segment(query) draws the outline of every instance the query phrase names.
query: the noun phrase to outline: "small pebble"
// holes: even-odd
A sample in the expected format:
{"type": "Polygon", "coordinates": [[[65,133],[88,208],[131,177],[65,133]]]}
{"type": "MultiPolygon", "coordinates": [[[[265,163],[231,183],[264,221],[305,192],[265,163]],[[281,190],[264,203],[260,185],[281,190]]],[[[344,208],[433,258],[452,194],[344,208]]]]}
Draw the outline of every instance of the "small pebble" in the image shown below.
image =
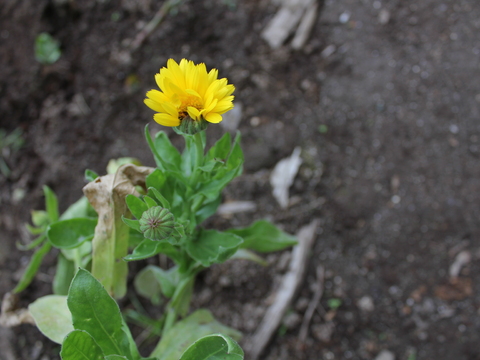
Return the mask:
{"type": "Polygon", "coordinates": [[[391,351],[387,350],[383,350],[376,356],[375,360],[395,360],[395,356],[391,351]]]}

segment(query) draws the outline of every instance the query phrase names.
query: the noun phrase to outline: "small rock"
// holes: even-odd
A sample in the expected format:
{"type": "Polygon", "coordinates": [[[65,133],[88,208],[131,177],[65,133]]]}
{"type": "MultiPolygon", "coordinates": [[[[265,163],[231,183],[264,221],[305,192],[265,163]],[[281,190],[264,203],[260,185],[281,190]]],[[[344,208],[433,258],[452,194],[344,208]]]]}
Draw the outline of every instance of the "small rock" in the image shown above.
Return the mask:
{"type": "Polygon", "coordinates": [[[283,322],[287,329],[294,329],[299,326],[302,320],[301,316],[297,313],[295,312],[291,312],[284,317],[283,322]]]}
{"type": "Polygon", "coordinates": [[[333,323],[331,322],[326,322],[328,323],[313,325],[312,328],[312,332],[316,339],[317,339],[323,342],[329,342],[333,333],[334,327],[333,323]]]}
{"type": "Polygon", "coordinates": [[[395,360],[395,356],[391,351],[387,350],[383,350],[376,356],[375,360],[395,360]]]}
{"type": "Polygon", "coordinates": [[[370,296],[364,296],[357,302],[357,305],[360,309],[361,311],[366,312],[372,312],[375,308],[373,300],[370,296]]]}
{"type": "Polygon", "coordinates": [[[388,23],[390,19],[390,13],[388,10],[384,9],[381,9],[378,16],[379,22],[380,24],[384,25],[388,23]]]}

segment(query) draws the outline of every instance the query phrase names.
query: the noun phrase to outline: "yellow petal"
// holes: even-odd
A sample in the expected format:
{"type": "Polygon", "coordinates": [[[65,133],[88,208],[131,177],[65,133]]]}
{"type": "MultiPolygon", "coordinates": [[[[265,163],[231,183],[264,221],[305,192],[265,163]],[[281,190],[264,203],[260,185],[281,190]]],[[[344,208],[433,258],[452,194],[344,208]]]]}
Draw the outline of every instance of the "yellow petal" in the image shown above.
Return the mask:
{"type": "Polygon", "coordinates": [[[146,95],[147,97],[156,102],[161,103],[170,101],[170,99],[163,93],[157,90],[151,90],[146,93],[146,95]]]}
{"type": "Polygon", "coordinates": [[[178,110],[173,104],[166,102],[167,103],[163,103],[162,105],[165,110],[165,112],[174,117],[178,118],[178,110]]]}
{"type": "Polygon", "coordinates": [[[222,116],[216,113],[212,113],[214,112],[205,115],[205,120],[211,123],[218,123],[222,121],[222,116]]]}
{"type": "Polygon", "coordinates": [[[167,114],[163,113],[158,113],[153,116],[155,121],[161,125],[166,126],[172,127],[181,125],[180,124],[180,120],[167,114]]]}
{"type": "Polygon", "coordinates": [[[165,110],[161,104],[157,102],[150,99],[144,99],[144,103],[151,109],[157,112],[165,112],[165,110]]]}
{"type": "Polygon", "coordinates": [[[187,109],[189,116],[193,119],[198,120],[201,114],[199,110],[194,107],[188,107],[187,109]]]}

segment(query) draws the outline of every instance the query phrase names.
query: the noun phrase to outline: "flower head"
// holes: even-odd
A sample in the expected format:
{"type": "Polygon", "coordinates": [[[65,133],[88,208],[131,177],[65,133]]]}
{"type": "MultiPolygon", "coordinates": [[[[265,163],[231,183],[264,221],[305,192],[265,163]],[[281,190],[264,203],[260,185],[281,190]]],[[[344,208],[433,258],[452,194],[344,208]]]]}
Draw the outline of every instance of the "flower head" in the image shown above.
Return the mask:
{"type": "Polygon", "coordinates": [[[169,59],[166,67],[161,68],[155,79],[160,91],[151,89],[146,95],[145,104],[153,110],[157,112],[154,116],[154,120],[161,125],[173,127],[180,126],[183,121],[191,123],[219,123],[222,119],[222,115],[233,108],[234,91],[235,87],[227,82],[226,78],[218,79],[218,69],[213,69],[208,72],[204,63],[196,65],[191,61],[182,59],[178,65],[173,59],[169,59]]]}
{"type": "Polygon", "coordinates": [[[169,210],[159,206],[154,206],[143,213],[139,221],[140,229],[146,238],[157,241],[165,239],[169,237],[172,233],[174,229],[175,225],[175,219],[173,215],[169,210]]]}

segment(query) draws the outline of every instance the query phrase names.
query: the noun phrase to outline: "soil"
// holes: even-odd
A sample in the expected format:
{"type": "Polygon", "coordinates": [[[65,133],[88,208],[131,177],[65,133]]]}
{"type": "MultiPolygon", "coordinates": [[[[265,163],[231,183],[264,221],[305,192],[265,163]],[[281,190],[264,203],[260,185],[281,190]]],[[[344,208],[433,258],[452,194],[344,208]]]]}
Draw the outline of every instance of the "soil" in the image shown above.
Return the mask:
{"type": "MultiPolygon", "coordinates": [[[[292,234],[316,217],[321,221],[305,281],[283,325],[263,356],[268,359],[480,359],[480,241],[480,8],[476,0],[325,0],[308,41],[302,50],[295,51],[287,44],[273,51],[259,35],[279,8],[278,2],[263,0],[211,0],[183,2],[174,13],[169,14],[137,51],[129,52],[125,46],[153,16],[162,3],[150,0],[3,0],[0,6],[0,126],[8,132],[21,128],[26,144],[17,152],[2,151],[2,156],[13,171],[10,176],[0,175],[0,296],[13,289],[32,253],[19,251],[14,244],[30,240],[24,228],[32,209],[43,209],[42,185],[49,185],[58,195],[62,210],[82,195],[85,168],[103,174],[109,159],[132,155],[148,166],[154,163],[143,138],[143,129],[153,114],[143,103],[145,92],[155,87],[153,75],[170,59],[187,58],[214,67],[236,87],[236,105],[242,109],[240,126],[246,159],[244,173],[225,190],[225,200],[253,200],[258,208],[253,212],[211,219],[207,226],[222,228],[247,225],[256,219],[268,218],[292,234]],[[281,210],[272,195],[268,175],[279,160],[290,155],[295,147],[301,145],[303,164],[290,191],[290,208],[281,210]],[[35,37],[45,31],[61,42],[62,58],[52,65],[41,65],[34,58],[35,37]],[[315,291],[317,267],[325,267],[324,294],[311,322],[306,342],[298,340],[299,330],[306,308],[315,291]],[[460,258],[467,259],[456,273],[452,267],[460,258]]],[[[245,333],[244,346],[259,323],[288,263],[289,251],[268,255],[269,267],[233,260],[203,273],[197,283],[195,307],[208,307],[220,321],[245,333]]],[[[33,326],[24,325],[12,329],[0,328],[1,359],[59,359],[59,347],[42,336],[33,326]]],[[[46,259],[32,285],[19,296],[22,306],[49,292],[56,258],[54,253],[46,259]]],[[[210,142],[225,132],[219,125],[208,129],[210,142]]],[[[183,145],[170,130],[174,144],[183,145]]],[[[141,268],[142,263],[131,266],[132,273],[141,268]]],[[[150,120],[153,130],[162,128],[150,120]]]]}

